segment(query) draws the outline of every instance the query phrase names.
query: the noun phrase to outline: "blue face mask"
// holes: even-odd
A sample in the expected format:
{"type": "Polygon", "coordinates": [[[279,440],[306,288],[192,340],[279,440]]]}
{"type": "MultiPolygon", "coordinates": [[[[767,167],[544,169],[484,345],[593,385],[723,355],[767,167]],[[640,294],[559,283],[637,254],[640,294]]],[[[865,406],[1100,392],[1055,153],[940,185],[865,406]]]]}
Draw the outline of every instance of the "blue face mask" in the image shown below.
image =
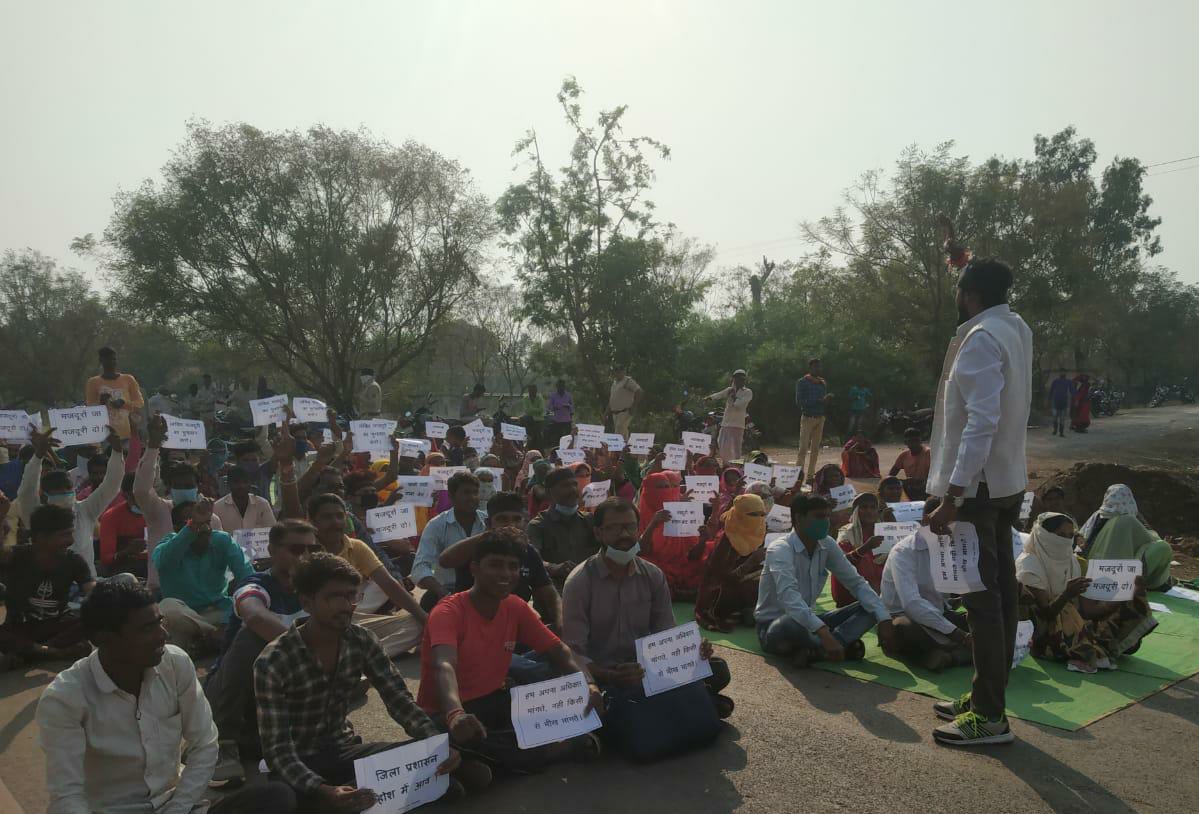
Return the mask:
{"type": "Polygon", "coordinates": [[[829,535],[831,525],[829,518],[810,520],[803,529],[804,533],[809,539],[822,540],[829,535]]]}
{"type": "Polygon", "coordinates": [[[633,545],[630,549],[626,550],[617,549],[610,546],[606,547],[604,555],[610,561],[618,565],[627,565],[636,557],[640,550],[639,542],[633,545]]]}
{"type": "Polygon", "coordinates": [[[554,509],[562,515],[571,516],[577,513],[577,505],[569,505],[555,504],[554,509]]]}
{"type": "Polygon", "coordinates": [[[224,466],[228,458],[227,454],[221,453],[210,453],[210,465],[213,470],[218,470],[224,466]]]}
{"type": "Polygon", "coordinates": [[[47,493],[45,497],[47,505],[52,505],[59,506],[64,508],[73,509],[76,502],[76,495],[74,491],[60,493],[47,493]]]}
{"type": "Polygon", "coordinates": [[[171,489],[171,497],[173,505],[179,505],[188,502],[197,502],[199,495],[198,488],[193,488],[187,489],[171,489]]]}

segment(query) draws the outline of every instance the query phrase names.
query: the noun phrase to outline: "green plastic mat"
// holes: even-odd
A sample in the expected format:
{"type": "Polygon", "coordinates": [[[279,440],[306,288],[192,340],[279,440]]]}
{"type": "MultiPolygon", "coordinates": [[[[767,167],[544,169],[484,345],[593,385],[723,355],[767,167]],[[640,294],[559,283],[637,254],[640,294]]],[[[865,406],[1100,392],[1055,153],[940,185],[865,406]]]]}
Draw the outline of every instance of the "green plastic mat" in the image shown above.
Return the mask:
{"type": "MultiPolygon", "coordinates": [[[[1007,712],[1014,717],[1070,731],[1077,730],[1152,694],[1177,681],[1199,673],[1199,603],[1151,593],[1150,601],[1167,606],[1173,613],[1154,612],[1159,624],[1156,630],[1144,639],[1137,654],[1120,660],[1120,669],[1088,675],[1068,671],[1063,664],[1028,657],[1012,672],[1007,693],[1007,712]]],[[[864,661],[840,664],[817,662],[812,667],[940,699],[956,698],[969,689],[973,670],[967,667],[953,668],[938,674],[887,657],[879,647],[873,631],[865,636],[866,654],[864,661]]],[[[704,630],[704,635],[715,644],[763,655],[754,630],[740,627],[729,635],[704,630]]],[[[693,620],[693,606],[687,602],[674,604],[675,617],[680,623],[693,620]]],[[[817,603],[817,609],[832,609],[832,601],[827,591],[817,603]]]]}

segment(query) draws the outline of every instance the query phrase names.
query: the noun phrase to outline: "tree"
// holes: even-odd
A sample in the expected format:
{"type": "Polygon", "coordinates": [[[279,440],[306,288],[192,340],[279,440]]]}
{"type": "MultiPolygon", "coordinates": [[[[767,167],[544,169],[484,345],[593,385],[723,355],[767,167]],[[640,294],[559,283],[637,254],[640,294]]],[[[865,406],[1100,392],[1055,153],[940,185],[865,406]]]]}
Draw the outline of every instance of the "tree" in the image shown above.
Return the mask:
{"type": "Polygon", "coordinates": [[[118,197],[117,208],[106,234],[107,264],[115,270],[124,303],[137,313],[175,322],[181,332],[196,337],[226,336],[258,347],[267,360],[305,391],[323,396],[341,410],[351,406],[359,366],[372,365],[381,383],[398,374],[425,348],[433,331],[454,311],[477,278],[481,248],[495,231],[488,202],[475,192],[466,169],[413,141],[398,148],[364,133],[313,127],[306,132],[267,133],[243,124],[215,129],[204,123],[190,123],[188,139],[164,169],[162,182],[118,197]]]}
{"type": "Polygon", "coordinates": [[[77,271],[59,268],[54,260],[31,249],[19,252],[7,251],[0,260],[0,345],[5,349],[0,358],[0,403],[13,408],[82,404],[84,379],[96,364],[96,357],[107,323],[106,309],[102,301],[91,289],[85,277],[77,271]]]}
{"type": "MultiPolygon", "coordinates": [[[[501,226],[516,257],[524,311],[534,326],[571,337],[579,375],[598,404],[606,401],[606,367],[616,360],[632,367],[641,359],[672,353],[679,328],[704,292],[703,270],[711,258],[711,251],[674,238],[671,230],[653,221],[653,204],[646,198],[655,177],[647,152],[667,159],[669,148],[648,137],[623,136],[624,106],[600,112],[594,126],[586,125],[579,100],[583,92],[572,77],[564,81],[557,98],[574,136],[569,162],[555,177],[546,167],[535,130],[518,141],[513,154],[523,155],[531,167],[527,180],[509,187],[497,203],[501,226]]],[[[636,371],[642,378],[651,371],[636,371]]]]}

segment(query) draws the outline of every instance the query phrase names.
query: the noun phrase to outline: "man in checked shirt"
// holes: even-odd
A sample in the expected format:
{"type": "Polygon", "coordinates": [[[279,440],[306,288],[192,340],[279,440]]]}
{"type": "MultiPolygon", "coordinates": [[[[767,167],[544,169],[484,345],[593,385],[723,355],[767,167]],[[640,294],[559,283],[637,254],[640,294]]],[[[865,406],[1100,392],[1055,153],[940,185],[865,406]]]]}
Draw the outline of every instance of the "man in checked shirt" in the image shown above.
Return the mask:
{"type": "MultiPolygon", "coordinates": [[[[361,675],[365,674],[381,696],[391,717],[415,740],[441,734],[431,719],[416,705],[403,680],[373,634],[351,622],[360,577],[353,567],[337,556],[322,552],[304,558],[293,573],[293,584],[309,617],[298,621],[266,647],[255,663],[255,691],[263,755],[271,771],[298,792],[302,811],[359,812],[376,804],[373,790],[354,788],[354,760],[397,747],[400,743],[361,743],[346,718],[347,706],[361,675]]],[[[440,767],[439,774],[451,772],[469,788],[477,788],[490,780],[487,769],[469,761],[464,765],[458,752],[451,748],[449,760],[440,767]]],[[[463,794],[459,784],[451,781],[451,793],[463,794]]]]}

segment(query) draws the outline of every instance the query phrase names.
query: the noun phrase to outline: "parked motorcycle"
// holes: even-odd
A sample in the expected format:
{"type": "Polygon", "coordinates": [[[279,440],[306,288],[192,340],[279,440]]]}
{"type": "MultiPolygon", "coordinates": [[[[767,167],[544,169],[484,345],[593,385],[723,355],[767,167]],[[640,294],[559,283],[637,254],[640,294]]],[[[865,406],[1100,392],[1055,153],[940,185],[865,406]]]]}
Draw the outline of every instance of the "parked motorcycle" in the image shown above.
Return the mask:
{"type": "Polygon", "coordinates": [[[1153,408],[1159,407],[1170,401],[1178,400],[1183,404],[1191,404],[1195,402],[1195,396],[1186,383],[1171,385],[1159,385],[1156,389],[1149,406],[1153,408]]]}
{"type": "Polygon", "coordinates": [[[919,429],[925,438],[931,433],[934,415],[934,408],[924,408],[912,410],[892,409],[880,409],[878,416],[880,426],[895,434],[902,435],[910,426],[919,429]]]}
{"type": "Polygon", "coordinates": [[[1126,394],[1122,391],[1111,389],[1098,388],[1092,391],[1091,398],[1092,412],[1097,416],[1115,416],[1122,404],[1126,394]]]}

